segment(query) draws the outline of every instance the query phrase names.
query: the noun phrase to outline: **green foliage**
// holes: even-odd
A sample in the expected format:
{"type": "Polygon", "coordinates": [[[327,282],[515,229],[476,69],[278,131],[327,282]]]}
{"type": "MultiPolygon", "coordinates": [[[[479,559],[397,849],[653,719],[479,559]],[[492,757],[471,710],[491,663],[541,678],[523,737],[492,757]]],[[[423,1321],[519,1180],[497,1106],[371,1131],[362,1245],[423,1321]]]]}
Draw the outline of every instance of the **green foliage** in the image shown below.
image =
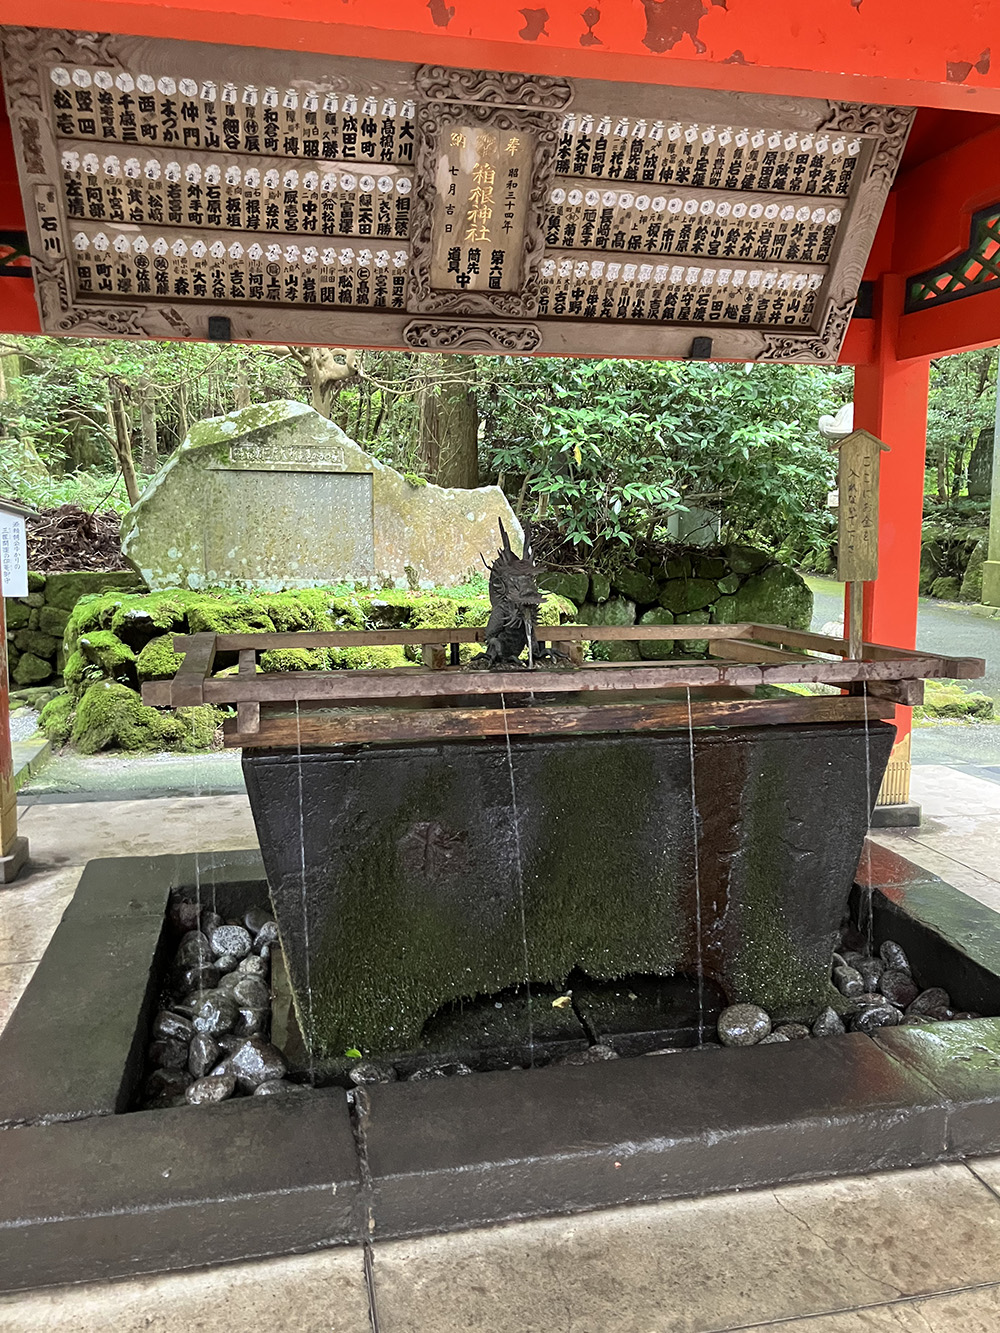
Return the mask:
{"type": "Polygon", "coordinates": [[[928,459],[927,492],[946,504],[958,498],[966,488],[972,452],[980,441],[987,450],[991,450],[996,398],[997,348],[988,348],[942,358],[931,363],[928,411],[927,447],[928,459]]]}
{"type": "Polygon", "coordinates": [[[850,395],[850,372],[807,367],[737,366],[697,362],[683,363],[524,359],[490,364],[487,392],[479,391],[487,464],[551,510],[568,540],[580,546],[631,545],[640,532],[653,533],[672,513],[693,505],[721,510],[727,536],[776,548],[794,543],[804,550],[827,543],[833,526],[824,504],[835,474],[835,461],[816,429],[819,415],[836,409],[850,395]]]}

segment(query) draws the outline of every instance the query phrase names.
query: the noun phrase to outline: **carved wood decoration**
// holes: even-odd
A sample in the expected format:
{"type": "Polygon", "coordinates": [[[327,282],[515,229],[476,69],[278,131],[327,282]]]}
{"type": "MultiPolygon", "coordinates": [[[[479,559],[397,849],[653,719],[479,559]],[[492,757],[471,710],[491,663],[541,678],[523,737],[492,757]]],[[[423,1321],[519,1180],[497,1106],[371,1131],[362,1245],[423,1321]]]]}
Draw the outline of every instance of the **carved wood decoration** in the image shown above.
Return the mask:
{"type": "Polygon", "coordinates": [[[6,29],[3,36],[3,76],[12,121],[43,330],[55,334],[205,338],[210,317],[224,316],[235,340],[417,348],[442,351],[685,357],[695,336],[710,337],[712,359],[832,362],[838,355],[876,228],[912,121],[911,109],[444,68],[52,30],[6,29]]]}

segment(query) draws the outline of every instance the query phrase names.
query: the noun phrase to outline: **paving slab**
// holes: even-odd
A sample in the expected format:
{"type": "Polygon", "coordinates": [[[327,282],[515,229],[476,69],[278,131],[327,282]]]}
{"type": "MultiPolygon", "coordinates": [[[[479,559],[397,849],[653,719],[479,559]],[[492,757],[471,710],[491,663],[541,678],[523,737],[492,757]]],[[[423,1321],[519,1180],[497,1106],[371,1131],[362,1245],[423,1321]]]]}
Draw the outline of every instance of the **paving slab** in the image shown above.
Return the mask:
{"type": "MultiPolygon", "coordinates": [[[[82,864],[94,858],[196,852],[207,856],[213,851],[253,848],[259,846],[246,795],[217,795],[157,799],[35,804],[19,811],[19,831],[29,838],[32,860],[50,866],[82,864]]],[[[207,874],[212,862],[206,859],[207,874]]]]}
{"type": "Polygon", "coordinates": [[[1000,1286],[990,1285],[913,1301],[896,1302],[823,1316],[772,1323],[743,1326],[743,1333],[994,1333],[1000,1325],[1000,1286]]]}
{"type": "MultiPolygon", "coordinates": [[[[626,1209],[375,1246],[374,1271],[381,1333],[463,1333],[473,1329],[507,1333],[710,1333],[902,1299],[997,1280],[996,1247],[1000,1240],[1000,1203],[962,1165],[933,1168],[626,1209]]],[[[965,1324],[940,1325],[941,1333],[965,1333],[965,1324]]],[[[855,1325],[831,1322],[830,1333],[855,1325]]],[[[897,1330],[907,1324],[871,1324],[897,1330]]]]}
{"type": "Polygon", "coordinates": [[[144,1333],[229,1333],[236,1329],[265,1329],[270,1333],[370,1333],[362,1251],[337,1249],[318,1253],[135,1280],[59,1287],[0,1298],[0,1328],[5,1333],[144,1333]]]}

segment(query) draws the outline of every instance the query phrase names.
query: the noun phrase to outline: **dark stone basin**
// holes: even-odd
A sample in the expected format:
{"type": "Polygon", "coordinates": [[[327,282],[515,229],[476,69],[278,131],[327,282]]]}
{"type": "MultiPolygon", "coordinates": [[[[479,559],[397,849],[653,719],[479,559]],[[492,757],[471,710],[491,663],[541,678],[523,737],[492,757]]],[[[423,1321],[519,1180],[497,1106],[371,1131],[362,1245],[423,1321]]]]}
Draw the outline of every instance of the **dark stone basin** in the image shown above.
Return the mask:
{"type": "Polygon", "coordinates": [[[884,722],[704,729],[688,732],[511,740],[511,766],[503,740],[297,751],[243,751],[244,771],[303,1035],[317,1056],[339,1054],[352,1045],[385,1052],[416,1042],[427,1019],[452,1000],[490,994],[526,982],[560,987],[575,969],[598,982],[637,973],[663,977],[703,973],[730,1003],[752,999],[778,1018],[807,1017],[832,1000],[828,963],[847,909],[852,880],[895,731],[884,722]]]}

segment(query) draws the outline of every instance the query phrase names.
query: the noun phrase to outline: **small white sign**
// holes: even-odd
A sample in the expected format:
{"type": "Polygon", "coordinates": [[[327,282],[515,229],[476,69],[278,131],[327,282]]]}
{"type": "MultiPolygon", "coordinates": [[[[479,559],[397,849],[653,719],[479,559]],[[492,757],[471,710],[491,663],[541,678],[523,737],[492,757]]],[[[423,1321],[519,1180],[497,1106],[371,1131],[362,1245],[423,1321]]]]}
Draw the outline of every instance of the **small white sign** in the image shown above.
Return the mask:
{"type": "Polygon", "coordinates": [[[28,596],[26,537],[25,517],[0,509],[0,568],[2,572],[2,595],[6,598],[28,596]]]}

